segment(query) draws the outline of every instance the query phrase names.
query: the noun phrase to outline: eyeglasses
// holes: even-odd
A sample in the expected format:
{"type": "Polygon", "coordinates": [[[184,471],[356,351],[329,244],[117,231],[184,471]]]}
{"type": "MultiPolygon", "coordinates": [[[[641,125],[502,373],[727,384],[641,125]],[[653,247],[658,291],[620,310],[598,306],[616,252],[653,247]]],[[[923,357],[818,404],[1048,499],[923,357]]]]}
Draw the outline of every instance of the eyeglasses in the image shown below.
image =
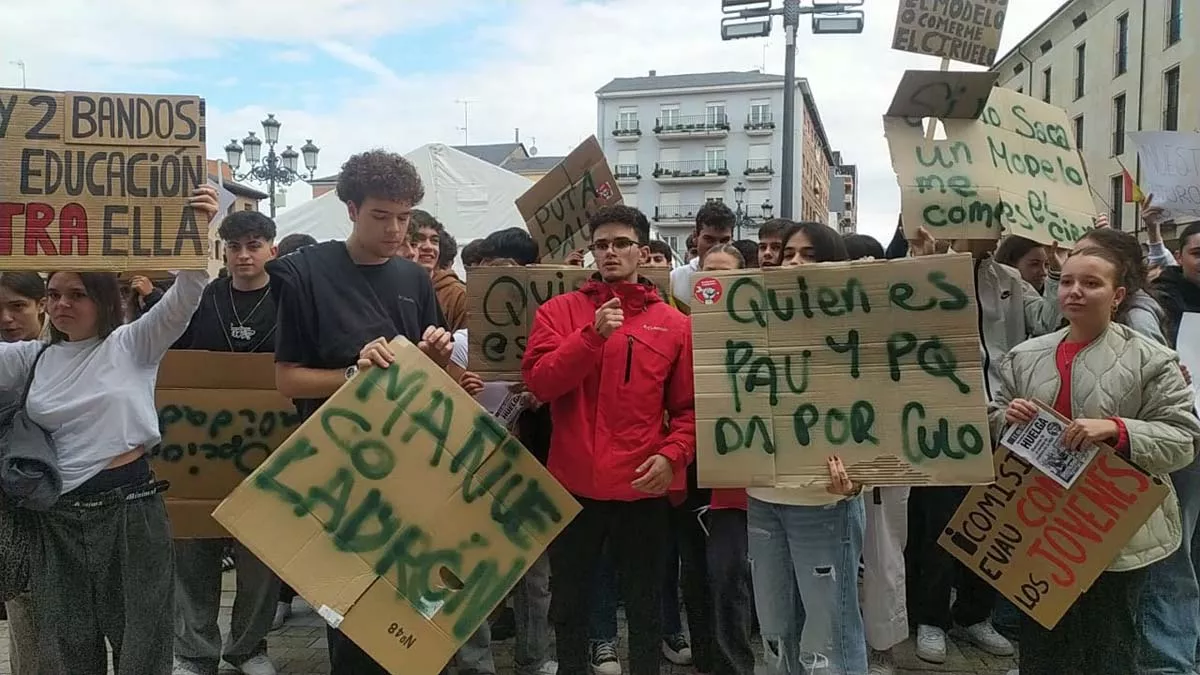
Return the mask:
{"type": "Polygon", "coordinates": [[[589,250],[594,253],[608,251],[610,248],[618,252],[625,252],[637,245],[637,242],[628,238],[620,237],[611,241],[605,240],[599,240],[592,242],[589,246],[589,250]]]}

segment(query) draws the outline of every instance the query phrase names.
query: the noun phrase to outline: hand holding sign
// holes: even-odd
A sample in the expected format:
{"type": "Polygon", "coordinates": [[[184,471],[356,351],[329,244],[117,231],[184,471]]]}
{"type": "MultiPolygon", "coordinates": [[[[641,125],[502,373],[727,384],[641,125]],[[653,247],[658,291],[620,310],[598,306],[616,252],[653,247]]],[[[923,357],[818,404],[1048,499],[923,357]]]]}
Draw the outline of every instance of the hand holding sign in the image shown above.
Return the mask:
{"type": "Polygon", "coordinates": [[[1036,404],[1028,400],[1019,398],[1011,400],[1005,412],[1005,421],[1009,424],[1025,424],[1030,422],[1037,417],[1039,408],[1036,404]]]}
{"type": "Polygon", "coordinates": [[[205,214],[209,223],[216,219],[219,213],[219,204],[218,195],[215,189],[208,185],[204,185],[194,190],[192,196],[188,198],[188,203],[192,208],[205,214]]]}
{"type": "Polygon", "coordinates": [[[1118,440],[1120,432],[1118,424],[1111,419],[1076,419],[1067,426],[1063,439],[1064,444],[1069,448],[1076,451],[1088,448],[1098,442],[1113,444],[1118,440]]]}
{"type": "Polygon", "coordinates": [[[827,491],[835,495],[848,496],[855,496],[861,492],[861,486],[857,486],[850,478],[841,458],[836,456],[832,456],[827,459],[831,481],[830,485],[827,487],[827,491]]]}
{"type": "Polygon", "coordinates": [[[623,325],[623,312],[620,306],[620,299],[617,297],[613,297],[603,304],[595,313],[595,329],[603,338],[607,338],[623,325]]]}
{"type": "Polygon", "coordinates": [[[385,369],[389,367],[395,361],[395,355],[388,345],[388,341],[384,337],[379,337],[369,343],[362,348],[359,355],[357,365],[358,369],[363,369],[373,365],[385,369]]]}
{"type": "Polygon", "coordinates": [[[484,388],[484,383],[478,374],[466,370],[459,378],[459,384],[469,395],[474,396],[478,395],[484,388]]]}

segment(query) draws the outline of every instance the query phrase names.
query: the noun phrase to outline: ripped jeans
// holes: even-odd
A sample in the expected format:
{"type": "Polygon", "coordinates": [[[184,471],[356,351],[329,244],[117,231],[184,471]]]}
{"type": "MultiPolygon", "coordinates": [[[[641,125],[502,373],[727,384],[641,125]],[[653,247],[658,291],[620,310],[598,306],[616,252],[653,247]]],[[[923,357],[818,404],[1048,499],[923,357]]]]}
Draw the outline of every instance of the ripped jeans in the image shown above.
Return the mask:
{"type": "Polygon", "coordinates": [[[764,655],[770,675],[860,675],[867,671],[867,654],[862,616],[859,610],[857,571],[863,544],[866,514],[861,496],[822,506],[785,505],[761,501],[751,497],[748,503],[748,545],[756,607],[764,644],[764,655]]]}

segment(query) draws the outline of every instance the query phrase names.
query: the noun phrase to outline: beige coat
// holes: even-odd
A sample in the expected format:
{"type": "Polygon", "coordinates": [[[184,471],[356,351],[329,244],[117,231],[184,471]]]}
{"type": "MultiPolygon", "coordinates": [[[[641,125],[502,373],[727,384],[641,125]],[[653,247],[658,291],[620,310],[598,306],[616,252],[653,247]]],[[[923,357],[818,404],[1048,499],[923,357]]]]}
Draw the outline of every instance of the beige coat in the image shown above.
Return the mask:
{"type": "MultiPolygon", "coordinates": [[[[1200,436],[1200,425],[1194,413],[1194,394],[1183,378],[1176,353],[1115,322],[1098,339],[1078,353],[1071,370],[1071,410],[1076,418],[1121,418],[1128,432],[1131,460],[1150,473],[1164,478],[1165,485],[1171,486],[1165,475],[1192,463],[1195,443],[1200,436]]],[[[1004,410],[1013,398],[1035,399],[1053,405],[1061,386],[1055,359],[1058,346],[1067,336],[1067,328],[1026,341],[1011,350],[1000,364],[1001,384],[989,411],[992,434],[997,440],[1004,425],[1004,410]]],[[[1172,490],[1171,494],[1121,551],[1108,570],[1125,571],[1141,568],[1168,556],[1180,546],[1182,529],[1177,498],[1172,490]]]]}

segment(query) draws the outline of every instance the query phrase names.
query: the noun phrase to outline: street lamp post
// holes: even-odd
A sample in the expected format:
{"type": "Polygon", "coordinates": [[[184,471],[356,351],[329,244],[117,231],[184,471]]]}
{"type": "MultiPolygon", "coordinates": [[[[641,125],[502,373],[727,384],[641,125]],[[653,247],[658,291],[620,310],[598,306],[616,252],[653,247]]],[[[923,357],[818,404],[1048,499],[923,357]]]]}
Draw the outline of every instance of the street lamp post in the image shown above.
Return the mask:
{"type": "MultiPolygon", "coordinates": [[[[736,209],[735,213],[736,223],[736,240],[742,240],[742,225],[749,227],[754,225],[754,219],[749,216],[749,205],[745,205],[745,195],[748,189],[739,181],[734,190],[736,209]]],[[[760,215],[763,222],[773,219],[773,205],[768,196],[760,207],[760,215]]]]}
{"type": "Polygon", "coordinates": [[[281,124],[273,114],[269,114],[262,122],[263,134],[268,150],[266,157],[261,158],[261,148],[264,141],[251,132],[239,143],[235,138],[224,148],[234,179],[240,181],[249,180],[268,183],[270,216],[273,220],[276,215],[276,185],[288,186],[298,181],[312,180],[316,169],[319,149],[309,138],[298,153],[291,145],[277,155],[274,148],[278,141],[281,124]],[[244,152],[250,167],[243,173],[237,173],[244,152]],[[297,165],[302,154],[307,173],[300,173],[297,165]]]}
{"type": "Polygon", "coordinates": [[[783,140],[781,178],[781,217],[791,219],[793,209],[795,149],[795,71],[796,39],[801,15],[812,15],[812,33],[817,34],[857,34],[863,31],[864,12],[855,8],[863,5],[864,0],[812,0],[813,5],[803,6],[800,0],[784,0],[782,8],[772,8],[773,0],[722,0],[722,10],[726,16],[722,20],[722,39],[727,41],[744,38],[769,36],[773,16],[782,16],[786,35],[785,54],[783,140]]]}

